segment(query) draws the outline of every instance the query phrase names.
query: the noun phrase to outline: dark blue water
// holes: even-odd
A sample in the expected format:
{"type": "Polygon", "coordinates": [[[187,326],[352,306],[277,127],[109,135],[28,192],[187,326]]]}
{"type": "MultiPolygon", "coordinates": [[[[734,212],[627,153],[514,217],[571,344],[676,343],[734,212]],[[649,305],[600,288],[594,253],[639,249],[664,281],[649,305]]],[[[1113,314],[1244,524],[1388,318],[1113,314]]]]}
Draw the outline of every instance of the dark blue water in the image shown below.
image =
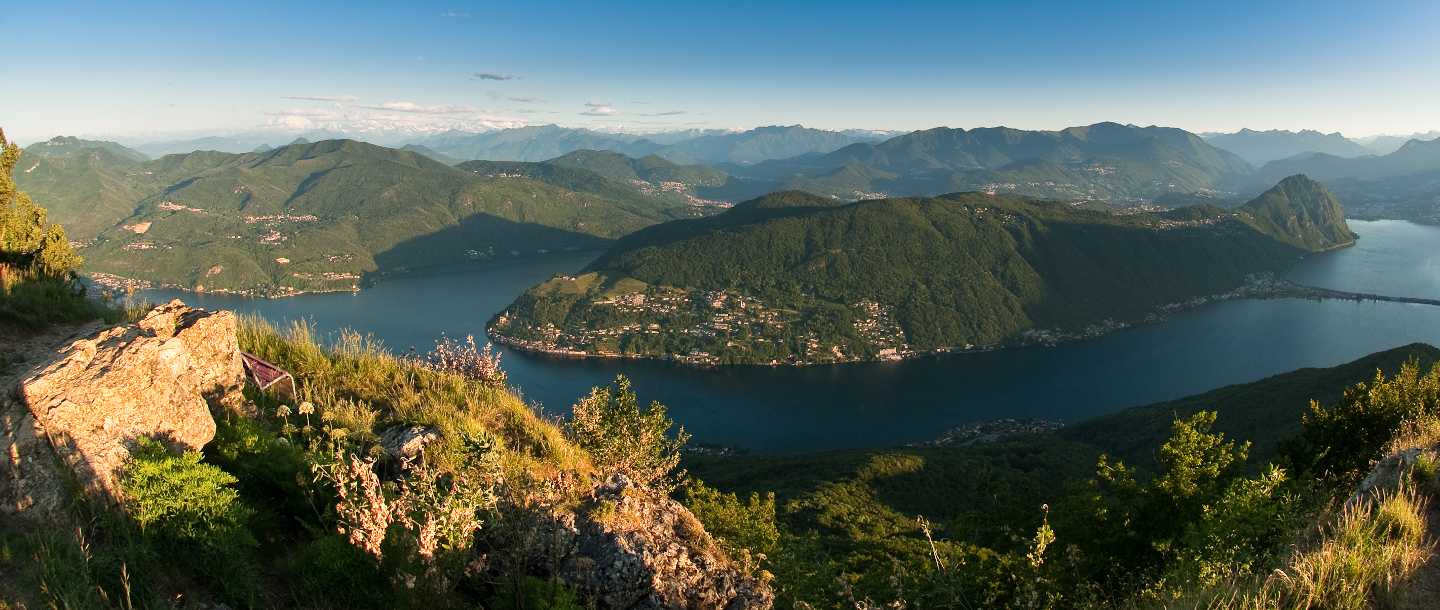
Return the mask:
{"type": "MultiPolygon", "coordinates": [[[[1073,422],[1127,407],[1171,399],[1304,367],[1334,366],[1374,352],[1418,341],[1440,346],[1440,307],[1400,303],[1275,299],[1219,302],[1175,315],[1168,322],[1132,328],[1095,339],[1058,345],[894,362],[808,367],[693,367],[653,361],[565,359],[504,352],[502,366],[526,398],[562,413],[580,396],[622,374],[631,378],[642,400],[660,400],[698,441],[738,444],[763,452],[896,444],[932,438],[957,424],[1008,417],[1041,417],[1073,422]]],[[[267,300],[187,293],[153,292],[151,299],[179,298],[199,307],[257,312],[275,321],[309,318],[323,332],[348,327],[371,333],[392,349],[428,348],[442,332],[456,338],[482,334],[485,321],[525,289],[558,273],[573,274],[599,253],[556,253],[516,260],[456,264],[389,280],[364,291],[267,300]]],[[[1350,222],[1362,238],[1358,247],[1316,255],[1297,265],[1291,278],[1307,284],[1360,292],[1440,298],[1435,244],[1440,244],[1440,228],[1393,222],[1350,222]]]]}

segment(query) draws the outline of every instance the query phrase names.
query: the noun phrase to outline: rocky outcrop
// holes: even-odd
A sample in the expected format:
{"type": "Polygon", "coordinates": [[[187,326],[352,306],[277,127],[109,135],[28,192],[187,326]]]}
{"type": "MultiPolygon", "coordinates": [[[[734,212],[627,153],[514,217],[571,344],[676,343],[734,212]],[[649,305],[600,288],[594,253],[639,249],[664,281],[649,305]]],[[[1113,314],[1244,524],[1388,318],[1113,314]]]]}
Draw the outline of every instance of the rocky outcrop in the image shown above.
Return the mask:
{"type": "Polygon", "coordinates": [[[382,433],[379,438],[379,445],[385,452],[398,461],[404,461],[413,459],[423,451],[426,445],[441,440],[440,431],[436,427],[416,426],[395,426],[382,433]]]}
{"type": "Polygon", "coordinates": [[[0,420],[9,441],[9,457],[0,475],[0,511],[43,519],[59,518],[65,481],[72,476],[92,501],[109,502],[117,496],[117,471],[127,460],[137,437],[163,438],[183,448],[197,450],[214,437],[215,425],[211,408],[236,408],[244,378],[236,336],[236,318],[232,312],[210,312],[188,308],[178,300],[153,310],[137,323],[106,328],[59,349],[50,360],[37,365],[17,389],[21,402],[8,404],[0,420]]]}
{"type": "Polygon", "coordinates": [[[661,609],[710,610],[758,610],[771,608],[774,600],[771,588],[729,562],[697,519],[688,510],[665,495],[631,483],[618,474],[594,490],[592,500],[560,520],[561,539],[566,548],[561,556],[560,577],[577,587],[586,600],[602,610],[661,609]]]}

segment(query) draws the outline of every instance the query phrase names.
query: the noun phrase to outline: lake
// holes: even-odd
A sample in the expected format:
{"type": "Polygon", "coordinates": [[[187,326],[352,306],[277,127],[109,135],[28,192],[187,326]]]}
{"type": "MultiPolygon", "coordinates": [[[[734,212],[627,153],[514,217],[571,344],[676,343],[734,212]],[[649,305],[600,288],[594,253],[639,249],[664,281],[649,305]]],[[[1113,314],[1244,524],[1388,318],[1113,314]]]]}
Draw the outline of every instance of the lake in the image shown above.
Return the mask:
{"type": "MultiPolygon", "coordinates": [[[[698,367],[655,361],[565,358],[528,355],[502,349],[502,367],[523,396],[552,413],[565,413],[578,397],[625,374],[643,401],[659,400],[697,441],[740,445],[761,453],[899,444],[935,438],[951,427],[975,421],[1035,417],[1073,422],[1132,406],[1158,402],[1302,368],[1334,366],[1374,352],[1418,341],[1440,346],[1440,307],[1405,303],[1272,299],[1221,301],[1173,315],[1168,322],[1134,327],[1085,341],[893,362],[803,367],[728,366],[698,367]]],[[[360,292],[310,295],[273,300],[167,291],[146,293],[151,300],[178,298],[193,306],[258,313],[276,322],[306,318],[323,333],[347,327],[371,334],[393,350],[427,350],[442,333],[459,340],[472,333],[480,342],[485,322],[525,289],[558,273],[575,274],[599,252],[571,252],[439,266],[387,280],[360,292]]],[[[1348,223],[1361,237],[1356,247],[1313,255],[1295,265],[1289,279],[1308,285],[1375,294],[1440,299],[1440,228],[1397,221],[1352,221],[1348,223]]]]}

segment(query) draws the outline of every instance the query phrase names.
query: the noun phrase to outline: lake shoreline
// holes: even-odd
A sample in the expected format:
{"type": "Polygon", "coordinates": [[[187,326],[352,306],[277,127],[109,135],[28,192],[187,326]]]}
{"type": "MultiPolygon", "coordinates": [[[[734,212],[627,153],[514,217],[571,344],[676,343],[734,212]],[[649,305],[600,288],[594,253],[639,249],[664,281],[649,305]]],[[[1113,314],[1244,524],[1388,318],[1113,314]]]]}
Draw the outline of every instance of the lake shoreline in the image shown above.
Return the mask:
{"type": "Polygon", "coordinates": [[[1002,343],[979,346],[952,346],[921,350],[898,351],[878,358],[861,358],[822,362],[804,361],[733,364],[721,364],[716,357],[705,355],[659,354],[628,354],[616,352],[587,352],[538,341],[513,338],[498,334],[488,327],[485,332],[488,339],[510,349],[529,354],[579,359],[608,359],[661,361],[703,367],[738,366],[763,367],[810,367],[867,362],[903,361],[945,355],[974,354],[1019,347],[1052,346],[1062,343],[1096,338],[1120,330],[1138,325],[1158,324],[1168,321],[1171,314],[1196,308],[1212,302],[1239,299],[1260,299],[1293,298],[1321,301],[1325,299],[1359,301],[1383,301],[1440,306],[1440,300],[1352,292],[1302,285],[1268,272],[1247,277],[1247,283],[1232,291],[1159,306],[1158,311],[1143,319],[1129,322],[1118,322],[1108,319],[1075,332],[1060,332],[1031,328],[1002,343]]]}

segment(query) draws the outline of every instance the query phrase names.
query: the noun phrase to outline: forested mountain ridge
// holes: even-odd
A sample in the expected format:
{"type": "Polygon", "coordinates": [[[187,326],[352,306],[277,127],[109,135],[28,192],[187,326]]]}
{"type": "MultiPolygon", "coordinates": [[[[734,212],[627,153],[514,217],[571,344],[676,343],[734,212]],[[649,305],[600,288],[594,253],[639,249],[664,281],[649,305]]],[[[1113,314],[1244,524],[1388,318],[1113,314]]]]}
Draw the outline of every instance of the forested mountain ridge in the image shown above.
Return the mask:
{"type": "Polygon", "coordinates": [[[114,142],[89,140],[85,140],[70,136],[57,136],[48,141],[35,143],[25,148],[25,152],[33,156],[48,157],[62,157],[70,155],[87,148],[100,148],[132,161],[147,161],[151,158],[143,153],[114,142]]]}
{"type": "Polygon", "coordinates": [[[877,143],[857,143],[830,153],[763,162],[747,167],[724,163],[716,167],[732,174],[776,185],[769,190],[800,189],[849,200],[901,195],[916,196],[970,190],[1072,200],[1112,200],[1126,202],[1147,202],[1167,193],[1192,193],[1229,188],[1253,172],[1253,168],[1236,154],[1214,148],[1197,135],[1180,129],[1101,123],[1055,131],[1029,131],[1001,127],[970,129],[938,128],[914,132],[877,143]]]}
{"type": "Polygon", "coordinates": [[[416,265],[557,249],[602,246],[610,240],[650,224],[693,214],[693,206],[677,207],[658,199],[634,198],[622,201],[519,177],[494,178],[456,169],[415,153],[346,140],[331,140],[245,154],[198,152],[135,164],[101,149],[84,149],[64,158],[24,158],[20,184],[69,228],[87,262],[87,271],[178,287],[266,294],[353,288],[365,274],[416,265]]]}
{"type": "Polygon", "coordinates": [[[975,193],[845,203],[801,192],[781,192],[746,202],[721,215],[651,227],[623,238],[575,278],[559,277],[526,292],[491,323],[492,335],[522,347],[599,354],[687,358],[699,362],[820,362],[888,357],[923,351],[1085,335],[1156,316],[1165,306],[1235,290],[1256,274],[1282,272],[1298,255],[1353,242],[1337,203],[1324,186],[1297,175],[1233,212],[1204,204],[1162,213],[1116,215],[1078,209],[1073,204],[975,193]]]}

